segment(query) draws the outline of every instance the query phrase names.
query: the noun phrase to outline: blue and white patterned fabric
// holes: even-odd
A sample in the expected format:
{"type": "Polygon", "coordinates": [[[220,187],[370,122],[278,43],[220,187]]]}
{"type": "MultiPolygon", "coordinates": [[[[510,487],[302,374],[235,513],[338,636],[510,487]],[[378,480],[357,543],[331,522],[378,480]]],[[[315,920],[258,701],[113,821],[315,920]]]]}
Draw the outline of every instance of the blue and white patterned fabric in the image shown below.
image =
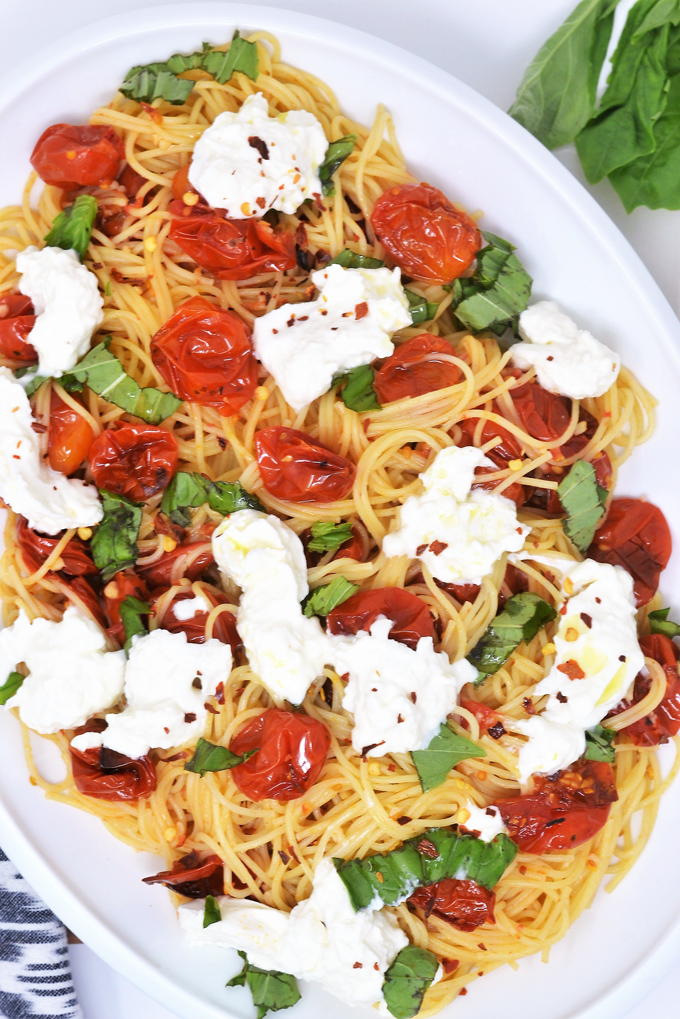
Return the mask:
{"type": "Polygon", "coordinates": [[[83,1019],[71,977],[65,930],[61,923],[37,896],[0,849],[0,1019],[83,1019]]]}

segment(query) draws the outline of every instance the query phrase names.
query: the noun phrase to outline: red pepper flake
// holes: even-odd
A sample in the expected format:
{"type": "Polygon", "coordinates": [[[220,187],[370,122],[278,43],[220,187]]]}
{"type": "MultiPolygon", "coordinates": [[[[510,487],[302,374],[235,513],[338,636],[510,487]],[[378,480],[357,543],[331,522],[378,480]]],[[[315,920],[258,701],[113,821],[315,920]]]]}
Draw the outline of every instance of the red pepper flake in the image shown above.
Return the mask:
{"type": "Polygon", "coordinates": [[[37,433],[40,434],[47,432],[48,428],[44,425],[34,420],[31,425],[32,430],[37,433]]]}
{"type": "Polygon", "coordinates": [[[586,674],[575,660],[571,659],[565,663],[557,666],[557,670],[563,673],[571,680],[577,680],[584,679],[586,674]]]}
{"type": "Polygon", "coordinates": [[[454,971],[459,965],[459,961],[455,959],[450,959],[442,958],[441,963],[443,969],[445,974],[448,974],[454,971]]]}
{"type": "Polygon", "coordinates": [[[377,971],[381,970],[377,961],[375,962],[374,963],[374,969],[377,971]]]}
{"type": "Polygon", "coordinates": [[[588,629],[592,628],[592,617],[588,614],[582,611],[579,616],[588,629]]]}
{"type": "Polygon", "coordinates": [[[363,964],[361,962],[357,961],[353,964],[353,969],[358,969],[363,968],[363,964]]]}
{"type": "Polygon", "coordinates": [[[525,697],[522,702],[525,710],[527,714],[532,715],[536,715],[536,710],[534,705],[530,698],[525,697]]]}
{"type": "Polygon", "coordinates": [[[601,598],[596,596],[595,599],[595,600],[597,604],[601,604],[601,598]]]}
{"type": "Polygon", "coordinates": [[[266,199],[263,197],[259,197],[256,199],[256,203],[260,208],[264,209],[266,205],[266,199]]]}
{"type": "Polygon", "coordinates": [[[219,710],[213,706],[213,705],[208,702],[205,702],[204,707],[207,711],[211,713],[216,715],[219,714],[219,710]]]}
{"type": "Polygon", "coordinates": [[[396,766],[392,761],[388,766],[388,770],[389,772],[393,772],[396,770],[396,766]]]}
{"type": "Polygon", "coordinates": [[[410,698],[415,705],[417,702],[417,693],[413,690],[410,694],[410,698]]]}
{"type": "Polygon", "coordinates": [[[396,819],[398,824],[403,826],[411,822],[412,818],[407,815],[402,815],[396,819]]]}
{"type": "Polygon", "coordinates": [[[422,544],[416,548],[416,556],[420,556],[424,553],[428,546],[426,542],[425,544],[422,544]]]}
{"type": "Polygon", "coordinates": [[[461,996],[463,996],[467,995],[468,991],[467,987],[463,987],[459,992],[460,997],[461,996]]]}
{"type": "Polygon", "coordinates": [[[487,729],[488,734],[495,740],[499,739],[507,733],[501,721],[498,721],[487,729]]]}
{"type": "Polygon", "coordinates": [[[290,319],[286,323],[288,327],[292,327],[294,325],[296,317],[295,314],[292,314],[290,319]]]}
{"type": "Polygon", "coordinates": [[[559,612],[560,615],[565,615],[567,610],[567,606],[565,602],[560,609],[559,612]]]}
{"type": "Polygon", "coordinates": [[[525,875],[527,871],[527,867],[524,865],[520,865],[519,870],[522,875],[525,875]]]}
{"type": "Polygon", "coordinates": [[[561,703],[567,703],[569,698],[560,691],[559,690],[556,694],[556,699],[561,703]]]}
{"type": "Polygon", "coordinates": [[[184,716],[184,722],[188,724],[194,722],[196,719],[196,714],[194,713],[187,712],[184,716]]]}
{"type": "Polygon", "coordinates": [[[371,423],[371,419],[370,418],[366,418],[363,422],[363,427],[362,425],[365,434],[367,434],[368,429],[371,423]]]}
{"type": "Polygon", "coordinates": [[[404,719],[402,715],[400,714],[398,714],[397,720],[398,724],[399,724],[404,722],[404,719]]]}
{"type": "Polygon", "coordinates": [[[221,449],[225,450],[227,446],[227,439],[221,436],[217,436],[217,442],[221,449]]]}
{"type": "Polygon", "coordinates": [[[430,544],[429,548],[432,553],[436,556],[440,555],[448,546],[448,543],[446,543],[436,540],[430,544]]]}
{"type": "Polygon", "coordinates": [[[419,853],[428,857],[428,858],[435,859],[439,857],[439,853],[436,847],[429,839],[424,838],[419,841],[416,848],[419,853]]]}
{"type": "Polygon", "coordinates": [[[477,947],[481,950],[483,951],[487,951],[487,949],[483,942],[482,944],[481,942],[479,942],[477,947]]]}
{"type": "Polygon", "coordinates": [[[291,858],[290,857],[285,851],[281,850],[278,851],[278,852],[281,859],[285,866],[286,865],[288,864],[291,858]]]}
{"type": "Polygon", "coordinates": [[[380,883],[384,883],[384,877],[382,873],[378,871],[377,873],[376,871],[376,878],[380,883]]]}
{"type": "Polygon", "coordinates": [[[368,315],[369,311],[367,302],[362,302],[357,304],[355,308],[355,316],[357,321],[368,315]]]}
{"type": "Polygon", "coordinates": [[[161,758],[164,763],[169,763],[185,759],[188,755],[188,751],[181,751],[165,759],[161,758]]]}
{"type": "Polygon", "coordinates": [[[224,683],[220,682],[217,687],[214,696],[216,700],[219,704],[224,704],[224,683]]]}
{"type": "Polygon", "coordinates": [[[382,745],[386,742],[384,740],[377,743],[371,744],[364,747],[361,752],[361,756],[363,760],[367,760],[366,759],[367,754],[372,750],[382,745]]]}
{"type": "Polygon", "coordinates": [[[169,734],[170,730],[168,727],[164,727],[164,732],[167,734],[169,734]]]}

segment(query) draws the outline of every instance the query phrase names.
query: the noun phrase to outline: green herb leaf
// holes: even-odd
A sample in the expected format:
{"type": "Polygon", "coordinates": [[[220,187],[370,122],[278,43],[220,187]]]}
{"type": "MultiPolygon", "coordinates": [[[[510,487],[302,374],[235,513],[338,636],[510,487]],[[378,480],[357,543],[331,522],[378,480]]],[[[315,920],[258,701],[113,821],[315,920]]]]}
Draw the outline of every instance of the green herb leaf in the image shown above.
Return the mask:
{"type": "Polygon", "coordinates": [[[556,610],[537,595],[529,592],[521,592],[508,599],[502,611],[496,616],[478,643],[466,657],[478,670],[477,684],[498,671],[519,644],[523,641],[529,642],[545,624],[556,617],[556,610]]]}
{"type": "Polygon", "coordinates": [[[103,518],[97,527],[91,541],[91,549],[95,565],[101,571],[103,580],[107,582],[116,572],[135,565],[139,554],[137,540],[142,520],[142,505],[130,501],[123,496],[100,489],[104,514],[103,518]]]}
{"type": "Polygon", "coordinates": [[[421,324],[427,321],[431,321],[435,316],[439,305],[435,302],[429,302],[424,298],[410,290],[403,289],[409,303],[409,309],[411,316],[413,325],[421,324]]]}
{"type": "Polygon", "coordinates": [[[354,148],[357,138],[355,134],[350,134],[338,140],[329,144],[325,154],[324,160],[320,166],[318,172],[322,187],[322,193],[326,196],[332,196],[335,192],[335,186],[332,178],[346,158],[350,155],[354,148]]]}
{"type": "Polygon", "coordinates": [[[129,653],[133,636],[145,636],[148,632],[148,628],[143,622],[141,617],[150,613],[150,606],[148,602],[141,600],[129,594],[121,603],[119,607],[120,618],[123,625],[125,636],[124,650],[129,653]]]}
{"type": "Polygon", "coordinates": [[[551,149],[564,145],[575,138],[591,117],[595,109],[596,89],[612,30],[614,11],[618,0],[582,0],[561,26],[544,44],[526,71],[518,90],[516,99],[509,111],[510,115],[551,149]]]}
{"type": "Polygon", "coordinates": [[[92,229],[98,206],[96,199],[89,194],[81,194],[76,199],[74,203],[66,208],[56,216],[50,230],[45,238],[45,245],[76,251],[81,261],[84,259],[90,239],[92,229]]]}
{"type": "Polygon", "coordinates": [[[362,365],[335,376],[333,380],[333,385],[339,385],[339,396],[347,407],[358,412],[362,412],[381,408],[372,385],[375,373],[369,365],[362,365]]]}
{"type": "Polygon", "coordinates": [[[109,351],[110,337],[90,351],[76,366],[71,374],[79,383],[86,383],[88,387],[104,399],[132,415],[152,424],[158,424],[174,413],[184,402],[172,393],[163,392],[153,387],[141,388],[137,382],[126,373],[119,359],[109,351]]]}
{"type": "Polygon", "coordinates": [[[221,921],[221,914],[219,906],[214,897],[210,894],[205,897],[203,924],[203,928],[206,928],[214,923],[221,921]]]}
{"type": "Polygon", "coordinates": [[[423,791],[427,792],[443,783],[451,770],[462,760],[487,756],[485,750],[470,740],[456,733],[446,724],[442,722],[439,732],[424,750],[410,752],[420,780],[423,791]]]}
{"type": "Polygon", "coordinates": [[[348,522],[330,523],[317,521],[311,526],[312,539],[307,546],[309,550],[317,552],[336,550],[352,538],[352,531],[351,526],[348,522]]]}
{"type": "Polygon", "coordinates": [[[680,625],[668,619],[670,608],[664,608],[649,613],[648,618],[652,635],[658,633],[666,636],[671,639],[680,635],[680,625]]]}
{"type": "Polygon", "coordinates": [[[296,1004],[301,997],[295,976],[277,971],[267,971],[254,966],[248,962],[246,955],[243,951],[239,951],[239,955],[244,961],[244,967],[240,974],[231,979],[226,986],[248,986],[251,992],[254,1004],[257,1008],[257,1019],[262,1019],[270,1011],[276,1011],[288,1008],[296,1004]]]}
{"type": "Polygon", "coordinates": [[[435,977],[439,964],[436,956],[428,950],[412,945],[407,945],[397,955],[386,972],[382,990],[388,1010],[397,1019],[409,1019],[418,1014],[425,994],[435,977]]]}
{"type": "Polygon", "coordinates": [[[303,614],[308,617],[317,616],[325,617],[336,607],[345,601],[359,590],[358,586],[351,583],[341,576],[336,576],[330,583],[317,588],[309,593],[302,602],[303,614]]]}
{"type": "Polygon", "coordinates": [[[477,255],[477,264],[474,275],[469,278],[455,280],[453,286],[453,303],[456,316],[464,327],[476,332],[488,329],[500,335],[510,327],[516,330],[518,316],[527,306],[531,292],[532,280],[514,253],[515,249],[509,242],[488,232],[482,232],[488,243],[477,255]]]}
{"type": "Polygon", "coordinates": [[[563,521],[563,531],[581,552],[585,552],[592,542],[598,524],[605,513],[604,509],[608,491],[597,483],[595,471],[591,463],[583,460],[577,460],[560,483],[557,489],[558,496],[567,516],[563,521]]]}
{"type": "Polygon", "coordinates": [[[590,760],[611,763],[615,762],[615,753],[613,745],[613,741],[617,734],[615,730],[610,729],[598,724],[593,729],[586,731],[586,749],[584,755],[585,759],[590,760]]]}
{"type": "Polygon", "coordinates": [[[183,105],[192,91],[195,83],[189,79],[180,79],[168,69],[164,63],[153,63],[145,66],[138,65],[132,68],[128,72],[120,88],[120,92],[127,98],[140,102],[152,103],[155,99],[162,99],[174,105],[183,105]]]}
{"type": "Polygon", "coordinates": [[[111,294],[111,284],[110,280],[106,282],[105,289],[105,296],[110,298],[111,294]]]}
{"type": "Polygon", "coordinates": [[[214,482],[199,473],[177,472],[165,490],[161,504],[161,511],[179,526],[188,527],[191,523],[191,518],[187,512],[188,508],[195,508],[207,502],[213,510],[225,516],[240,509],[249,508],[265,512],[265,508],[257,497],[247,492],[239,482],[214,482]]]}
{"type": "Polygon", "coordinates": [[[226,747],[212,743],[200,737],[192,758],[184,764],[184,770],[196,773],[202,776],[207,772],[213,772],[229,770],[245,761],[258,752],[259,748],[245,752],[241,755],[235,754],[226,747]]]}
{"type": "Polygon", "coordinates": [[[255,82],[259,73],[259,64],[256,44],[247,41],[241,38],[238,29],[234,34],[229,50],[225,52],[216,50],[212,50],[205,52],[200,66],[218,82],[224,84],[229,81],[235,72],[241,72],[255,82]]]}
{"type": "Polygon", "coordinates": [[[14,695],[24,682],[25,677],[20,672],[12,671],[5,683],[0,688],[0,705],[6,704],[14,695]]]}
{"type": "Polygon", "coordinates": [[[356,269],[372,269],[385,267],[385,262],[379,259],[363,255],[353,252],[346,248],[327,264],[338,264],[345,268],[356,269]]]}

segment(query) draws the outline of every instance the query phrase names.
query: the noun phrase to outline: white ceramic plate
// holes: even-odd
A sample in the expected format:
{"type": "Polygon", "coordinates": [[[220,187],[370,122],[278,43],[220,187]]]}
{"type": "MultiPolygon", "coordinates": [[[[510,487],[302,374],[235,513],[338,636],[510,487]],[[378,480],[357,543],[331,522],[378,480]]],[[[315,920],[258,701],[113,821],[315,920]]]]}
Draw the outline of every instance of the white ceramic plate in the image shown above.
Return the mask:
{"type": "MultiPolygon", "coordinates": [[[[613,347],[660,400],[659,427],[652,441],[621,471],[618,494],[646,495],[664,509],[677,539],[680,533],[680,494],[676,468],[680,364],[680,326],[639,258],[597,205],[553,157],[503,113],[446,73],[391,45],[344,27],[301,15],[245,5],[191,3],[105,20],[42,52],[0,84],[0,136],[4,145],[0,171],[0,205],[19,200],[34,142],[45,127],[57,121],[84,122],[95,107],[109,99],[129,67],[197,48],[205,38],[219,44],[234,30],[268,29],[280,36],[284,60],[319,75],[335,89],[347,114],[368,124],[379,101],[390,107],[410,169],[471,209],[484,209],[484,227],[513,241],[535,281],[534,296],[557,298],[576,319],[613,347]]],[[[159,858],[137,854],[112,838],[95,818],[49,801],[28,783],[18,724],[7,712],[0,712],[0,843],[46,901],[80,937],[130,980],[185,1019],[253,1016],[248,992],[223,986],[239,965],[233,953],[186,948],[165,891],[143,885],[139,879],[159,869],[159,858]]],[[[680,836],[679,785],[665,797],[654,836],[636,867],[613,897],[603,894],[555,949],[548,967],[535,958],[524,960],[518,974],[504,968],[486,976],[442,1015],[467,1019],[501,1009],[506,1019],[603,1019],[622,1015],[647,992],[680,947],[680,880],[673,874],[675,849],[680,836]]],[[[305,984],[302,1001],[291,1015],[298,1019],[343,1019],[347,1007],[305,984]]],[[[680,582],[680,554],[662,578],[668,596],[680,582]]]]}

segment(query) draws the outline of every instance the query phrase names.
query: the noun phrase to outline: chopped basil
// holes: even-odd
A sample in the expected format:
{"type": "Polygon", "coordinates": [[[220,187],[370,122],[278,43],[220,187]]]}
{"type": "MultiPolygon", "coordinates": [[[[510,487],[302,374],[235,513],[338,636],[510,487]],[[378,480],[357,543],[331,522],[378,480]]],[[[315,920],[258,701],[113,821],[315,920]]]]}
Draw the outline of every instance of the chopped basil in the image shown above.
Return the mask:
{"type": "MultiPolygon", "coordinates": [[[[20,381],[28,397],[32,396],[45,382],[49,381],[49,377],[39,375],[35,374],[35,366],[29,366],[14,370],[14,375],[17,380],[20,381]]],[[[84,385],[76,379],[72,373],[67,373],[58,378],[59,384],[68,392],[82,391],[84,385]]]]}
{"type": "Polygon", "coordinates": [[[21,673],[14,671],[9,674],[8,678],[0,688],[0,705],[6,704],[9,699],[12,698],[23,683],[25,678],[21,673]]]}
{"type": "Polygon", "coordinates": [[[95,198],[87,194],[81,194],[76,199],[74,203],[66,208],[56,216],[49,232],[45,238],[45,245],[76,251],[81,261],[84,259],[90,239],[92,229],[98,206],[95,198]]]}
{"type": "Polygon", "coordinates": [[[322,187],[322,193],[326,196],[331,196],[335,194],[335,185],[332,178],[346,158],[352,153],[358,137],[352,133],[329,144],[325,154],[324,160],[320,166],[318,172],[322,187]]]}
{"type": "Polygon", "coordinates": [[[434,736],[425,750],[411,751],[411,756],[420,780],[423,791],[426,792],[441,785],[451,770],[462,760],[487,756],[485,750],[470,740],[456,733],[446,724],[442,723],[438,734],[434,736]]]}
{"type": "Polygon", "coordinates": [[[379,259],[363,255],[353,252],[346,248],[327,264],[338,264],[345,268],[356,269],[371,269],[380,268],[385,266],[385,262],[379,259]]]}
{"type": "Polygon", "coordinates": [[[204,909],[203,926],[204,929],[213,924],[221,921],[221,912],[216,900],[212,895],[208,894],[205,899],[204,909]]]}
{"type": "Polygon", "coordinates": [[[437,957],[428,950],[409,944],[400,951],[386,971],[382,989],[387,1008],[395,1019],[410,1019],[419,1013],[425,993],[433,982],[439,966],[437,957]]]}
{"type": "Polygon", "coordinates": [[[152,63],[148,65],[132,67],[128,72],[120,88],[121,93],[127,98],[140,102],[152,103],[155,99],[162,99],[174,105],[183,105],[187,100],[194,87],[195,82],[188,79],[181,79],[168,70],[167,66],[162,63],[152,63]]]}
{"type": "Polygon", "coordinates": [[[103,580],[107,582],[116,572],[135,565],[139,554],[137,540],[142,520],[142,505],[130,501],[123,496],[100,489],[104,514],[102,521],[98,525],[91,541],[91,549],[95,565],[101,571],[103,580]]]}
{"type": "Polygon", "coordinates": [[[191,526],[191,518],[187,512],[188,508],[195,508],[207,502],[211,508],[225,516],[240,509],[249,508],[265,512],[265,508],[257,497],[247,492],[239,482],[212,481],[199,473],[177,472],[164,492],[160,508],[173,522],[183,527],[191,526]]]}
{"type": "Polygon", "coordinates": [[[609,729],[598,724],[593,729],[586,731],[586,749],[584,755],[585,759],[589,760],[613,763],[615,759],[615,753],[613,745],[613,741],[617,734],[615,730],[609,729]]]}
{"type": "Polygon", "coordinates": [[[649,613],[648,618],[652,634],[659,633],[671,638],[680,636],[680,625],[668,619],[670,608],[664,608],[649,613]]]}
{"type": "Polygon", "coordinates": [[[71,374],[78,382],[87,384],[90,389],[107,401],[117,406],[126,412],[152,424],[158,424],[174,413],[184,402],[172,393],[164,392],[152,387],[141,388],[137,382],[126,373],[119,359],[109,351],[110,336],[105,341],[97,345],[76,365],[71,374]]]}
{"type": "Polygon", "coordinates": [[[466,657],[478,670],[477,684],[498,671],[519,644],[523,641],[530,641],[545,624],[556,617],[556,610],[537,595],[529,592],[523,592],[512,596],[507,600],[503,609],[488,627],[481,639],[466,657]]]}
{"type": "Polygon", "coordinates": [[[592,542],[599,522],[603,518],[608,491],[597,483],[594,467],[586,460],[577,460],[557,488],[558,496],[567,516],[563,521],[563,529],[565,534],[582,553],[586,551],[592,542]]]}
{"type": "Polygon", "coordinates": [[[374,370],[368,365],[362,365],[335,376],[333,380],[333,385],[339,385],[339,396],[347,407],[358,412],[364,412],[370,410],[380,409],[380,404],[373,388],[374,370]]]}
{"type": "Polygon", "coordinates": [[[246,752],[242,755],[235,754],[226,747],[212,743],[202,738],[199,738],[195,751],[191,759],[185,763],[184,770],[196,773],[202,776],[207,772],[213,772],[229,770],[247,760],[258,752],[258,748],[246,752]]]}
{"type": "Polygon", "coordinates": [[[259,64],[256,44],[243,39],[236,29],[229,50],[225,52],[213,49],[205,52],[200,66],[220,84],[226,84],[236,72],[242,73],[254,81],[258,78],[259,70],[259,64]]]}
{"type": "Polygon", "coordinates": [[[362,859],[345,860],[334,858],[334,865],[347,889],[354,909],[358,910],[369,906],[377,895],[386,905],[395,905],[409,896],[416,888],[435,883],[445,878],[457,877],[473,881],[489,889],[493,888],[517,853],[517,846],[506,834],[500,834],[488,843],[471,835],[461,835],[447,828],[433,828],[405,842],[401,847],[386,854],[375,854],[362,859]]]}
{"type": "Polygon", "coordinates": [[[295,976],[277,971],[269,971],[261,969],[249,963],[246,955],[243,951],[239,951],[239,955],[244,961],[243,971],[226,983],[226,987],[247,985],[251,992],[254,1004],[257,1008],[257,1019],[262,1019],[270,1011],[276,1011],[288,1008],[296,1004],[301,997],[295,976]]]}
{"type": "Polygon", "coordinates": [[[407,289],[403,289],[408,301],[413,325],[421,324],[427,321],[431,321],[435,316],[439,305],[435,302],[429,302],[423,297],[407,289]]]}
{"type": "Polygon", "coordinates": [[[129,654],[133,636],[144,636],[148,633],[148,629],[142,620],[142,616],[150,613],[150,606],[148,602],[139,599],[129,594],[121,603],[119,609],[121,621],[123,625],[125,635],[124,650],[129,654]]]}
{"type": "Polygon", "coordinates": [[[309,593],[302,602],[303,615],[310,617],[317,616],[325,617],[336,607],[357,592],[359,588],[351,583],[341,576],[337,576],[328,584],[317,588],[309,593]]]}
{"type": "Polygon", "coordinates": [[[478,252],[476,269],[472,277],[455,279],[452,288],[453,306],[456,317],[464,327],[474,332],[490,330],[499,335],[511,328],[516,332],[518,316],[527,306],[531,292],[532,280],[514,253],[515,249],[508,241],[487,232],[482,233],[488,245],[478,252]]]}
{"type": "Polygon", "coordinates": [[[352,531],[351,526],[348,522],[332,523],[316,521],[311,527],[312,539],[307,546],[309,550],[317,552],[324,552],[338,549],[352,538],[352,531]]]}

